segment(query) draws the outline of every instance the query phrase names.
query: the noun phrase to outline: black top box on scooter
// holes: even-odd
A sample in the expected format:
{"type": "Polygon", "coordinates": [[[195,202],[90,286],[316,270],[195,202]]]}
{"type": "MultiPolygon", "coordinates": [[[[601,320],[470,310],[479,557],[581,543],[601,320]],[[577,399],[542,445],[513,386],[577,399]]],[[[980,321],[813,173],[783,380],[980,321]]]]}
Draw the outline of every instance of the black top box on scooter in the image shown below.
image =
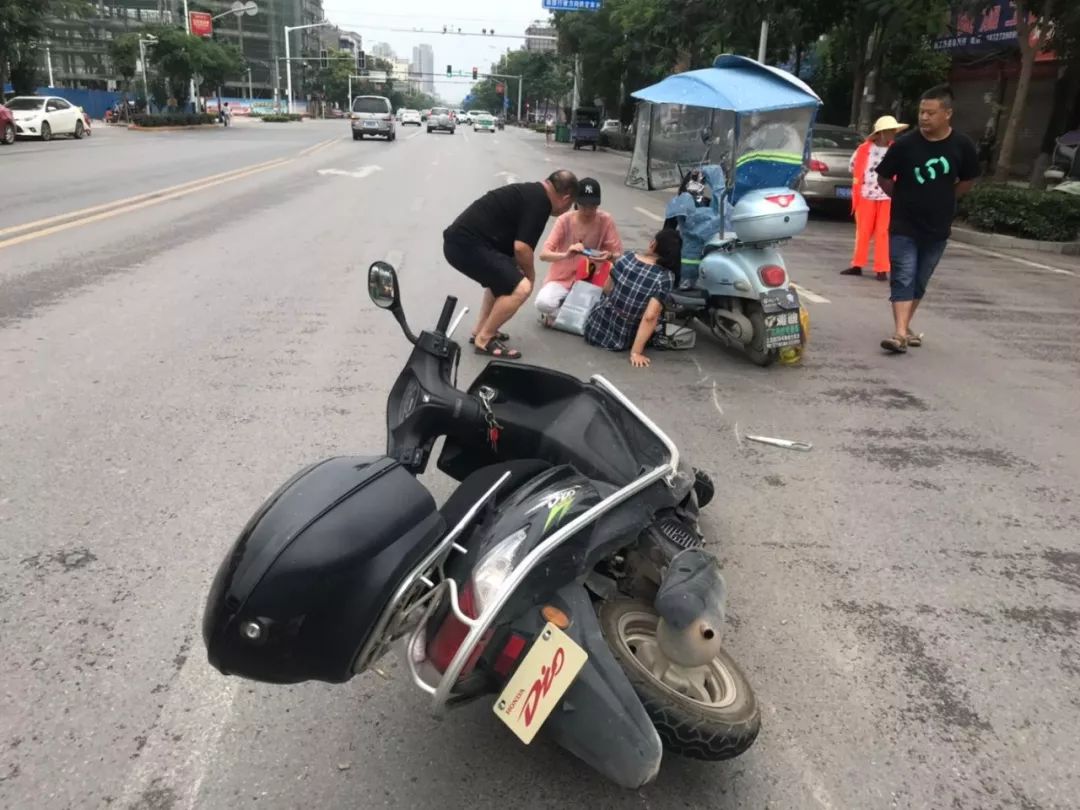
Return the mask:
{"type": "Polygon", "coordinates": [[[342,682],[353,676],[353,665],[380,615],[405,575],[432,549],[446,529],[430,493],[405,468],[389,457],[334,457],[300,471],[268,499],[249,521],[221,566],[210,591],[203,622],[203,633],[210,663],[225,674],[274,683],[294,683],[310,680],[342,682]]]}

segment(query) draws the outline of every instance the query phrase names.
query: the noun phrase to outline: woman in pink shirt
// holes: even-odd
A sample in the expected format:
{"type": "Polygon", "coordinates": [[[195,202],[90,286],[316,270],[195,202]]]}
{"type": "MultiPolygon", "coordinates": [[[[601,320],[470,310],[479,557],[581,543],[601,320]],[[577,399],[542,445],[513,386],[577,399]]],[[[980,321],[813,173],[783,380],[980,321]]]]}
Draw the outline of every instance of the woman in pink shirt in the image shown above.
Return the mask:
{"type": "Polygon", "coordinates": [[[599,210],[601,199],[600,184],[594,178],[580,179],[576,209],[559,216],[539,256],[542,261],[553,263],[537,296],[536,304],[545,325],[552,326],[562,304],[575,280],[586,249],[599,252],[593,258],[600,261],[607,261],[623,253],[622,243],[613,219],[609,213],[599,210]]]}

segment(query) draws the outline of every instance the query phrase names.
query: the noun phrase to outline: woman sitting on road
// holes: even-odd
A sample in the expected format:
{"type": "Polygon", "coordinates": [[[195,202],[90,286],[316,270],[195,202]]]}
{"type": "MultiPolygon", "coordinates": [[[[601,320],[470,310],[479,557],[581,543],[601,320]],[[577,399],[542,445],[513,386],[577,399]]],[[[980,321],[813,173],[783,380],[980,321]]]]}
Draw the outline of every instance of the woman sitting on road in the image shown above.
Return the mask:
{"type": "Polygon", "coordinates": [[[594,251],[592,259],[598,262],[606,262],[623,252],[622,243],[613,219],[610,214],[600,209],[601,191],[599,182],[591,178],[579,180],[576,209],[559,217],[539,256],[542,261],[553,263],[537,295],[535,303],[544,325],[549,327],[553,325],[563,302],[575,281],[586,250],[594,251]]]}
{"type": "Polygon", "coordinates": [[[630,348],[630,362],[635,368],[649,367],[650,361],[644,354],[645,348],[657,329],[665,300],[672,289],[675,275],[680,267],[681,239],[677,231],[669,229],[659,231],[645,253],[626,252],[616,262],[604,290],[604,296],[590,314],[586,322],[584,335],[587,343],[613,351],[624,351],[630,348]]]}

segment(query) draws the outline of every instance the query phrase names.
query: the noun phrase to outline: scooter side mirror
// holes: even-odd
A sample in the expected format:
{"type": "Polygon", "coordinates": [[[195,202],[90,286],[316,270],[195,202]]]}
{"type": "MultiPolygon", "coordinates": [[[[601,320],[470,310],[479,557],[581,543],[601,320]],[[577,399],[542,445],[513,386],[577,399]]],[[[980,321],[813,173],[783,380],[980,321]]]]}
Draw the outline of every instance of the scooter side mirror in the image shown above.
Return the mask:
{"type": "Polygon", "coordinates": [[[395,269],[389,263],[382,261],[376,261],[369,267],[368,284],[368,290],[371,300],[377,307],[390,311],[401,327],[407,339],[415,345],[417,341],[416,337],[411,331],[408,325],[401,305],[399,284],[395,269]]]}
{"type": "Polygon", "coordinates": [[[394,268],[386,262],[376,261],[369,267],[368,286],[369,296],[374,304],[381,309],[394,310],[400,308],[399,284],[394,268]]]}

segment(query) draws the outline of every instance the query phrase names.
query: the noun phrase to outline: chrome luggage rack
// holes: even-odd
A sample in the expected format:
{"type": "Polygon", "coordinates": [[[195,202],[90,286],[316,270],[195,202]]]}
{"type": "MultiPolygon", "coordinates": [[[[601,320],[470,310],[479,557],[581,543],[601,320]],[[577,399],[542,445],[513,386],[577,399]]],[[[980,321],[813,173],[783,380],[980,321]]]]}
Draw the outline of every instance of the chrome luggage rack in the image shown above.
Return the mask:
{"type": "Polygon", "coordinates": [[[602,376],[596,375],[589,380],[617,400],[664,444],[670,455],[666,462],[644,473],[553,533],[531,551],[514,569],[478,617],[470,617],[462,610],[456,581],[443,575],[443,565],[452,552],[466,553],[467,549],[455,542],[511,475],[508,471],[470,508],[462,519],[404,579],[380,617],[369,640],[359,655],[353,669],[357,673],[364,671],[389,650],[393,642],[407,635],[403,653],[413,682],[432,697],[431,711],[436,718],[444,714],[453,689],[474,650],[518,586],[545,556],[602,515],[660,480],[672,485],[678,472],[680,461],[679,451],[670,438],[626,396],[602,376]],[[445,595],[455,615],[469,630],[446,670],[435,684],[428,682],[418,668],[423,662],[423,640],[427,621],[441,603],[445,595]]]}

